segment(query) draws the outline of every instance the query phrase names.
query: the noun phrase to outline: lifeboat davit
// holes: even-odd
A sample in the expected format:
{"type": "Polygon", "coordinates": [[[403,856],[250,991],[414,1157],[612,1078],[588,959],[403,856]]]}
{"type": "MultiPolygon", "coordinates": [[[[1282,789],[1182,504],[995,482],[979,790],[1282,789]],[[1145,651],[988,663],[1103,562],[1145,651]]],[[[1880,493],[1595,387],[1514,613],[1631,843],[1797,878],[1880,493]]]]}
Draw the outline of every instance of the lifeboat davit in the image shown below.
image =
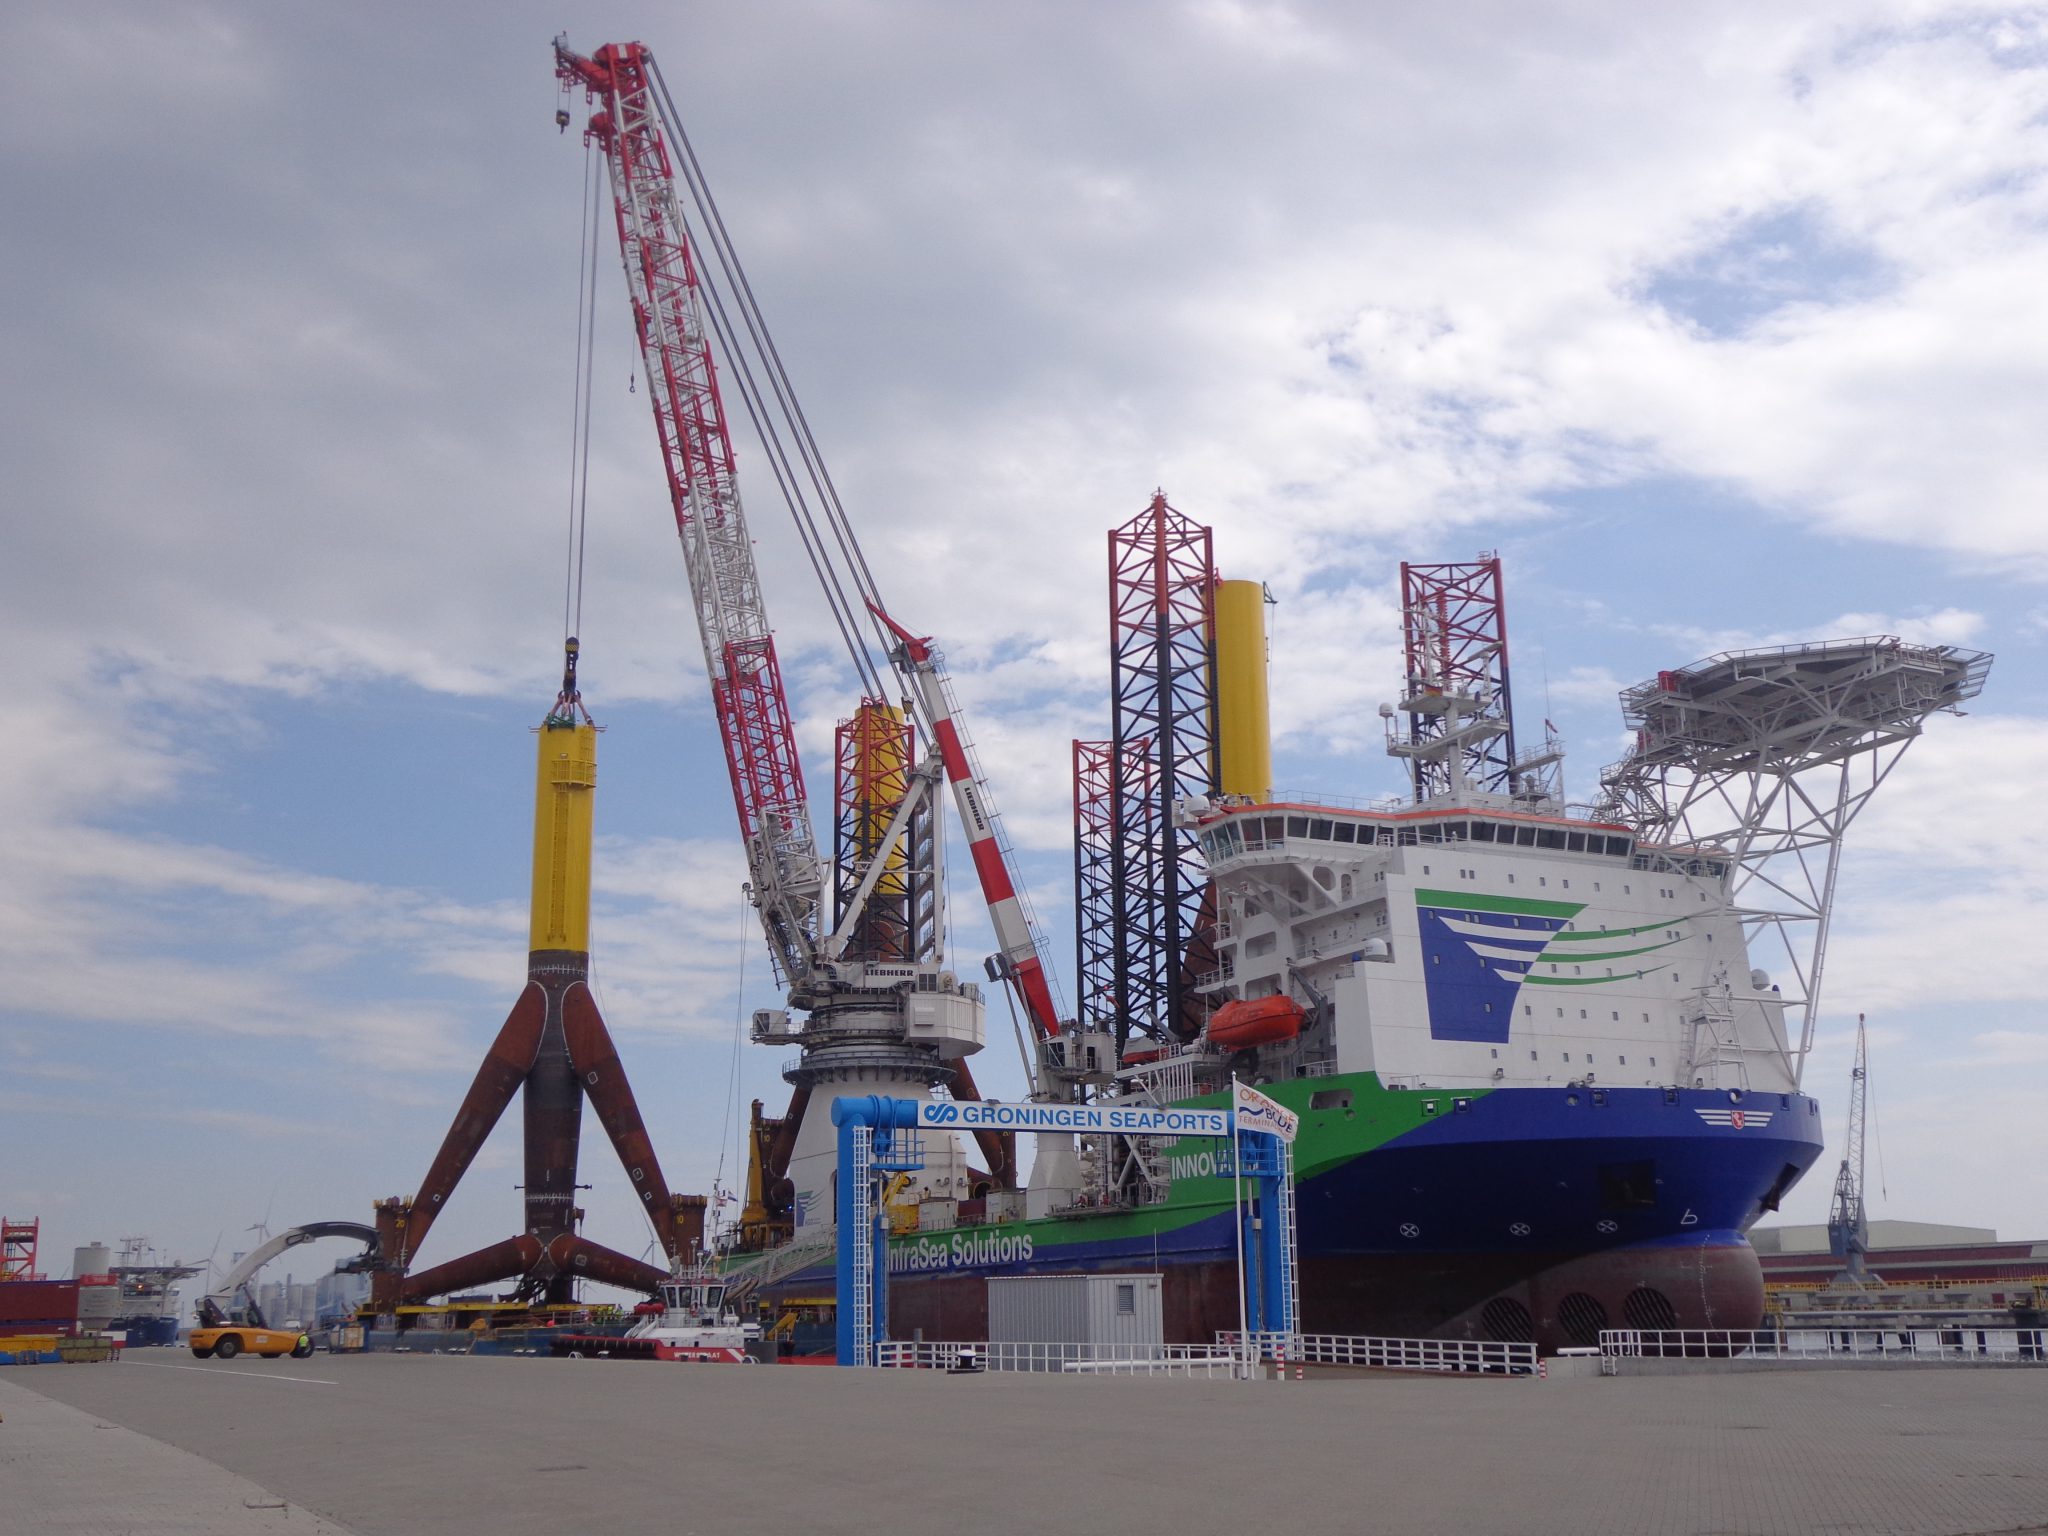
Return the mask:
{"type": "Polygon", "coordinates": [[[1300,1033],[1306,1013],[1299,1003],[1283,994],[1255,999],[1237,1000],[1227,1003],[1212,1016],[1208,1028],[1209,1039],[1218,1047],[1234,1051],[1293,1039],[1300,1033]]]}

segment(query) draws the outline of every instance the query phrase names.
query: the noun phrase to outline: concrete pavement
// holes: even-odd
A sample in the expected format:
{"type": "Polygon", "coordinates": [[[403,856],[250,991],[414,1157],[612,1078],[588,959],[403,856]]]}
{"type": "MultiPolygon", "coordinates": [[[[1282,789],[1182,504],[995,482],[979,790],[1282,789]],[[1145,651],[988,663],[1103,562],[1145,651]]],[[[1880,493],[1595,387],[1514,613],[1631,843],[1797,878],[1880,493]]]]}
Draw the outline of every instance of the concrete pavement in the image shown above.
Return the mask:
{"type": "MultiPolygon", "coordinates": [[[[391,1355],[223,1363],[149,1350],[111,1366],[15,1369],[0,1376],[0,1495],[18,1473],[8,1450],[20,1399],[48,1397],[101,1421],[132,1429],[93,1457],[99,1497],[132,1500],[139,1521],[181,1519],[165,1506],[215,1493],[157,1476],[171,1446],[292,1506],[280,1529],[311,1532],[316,1514],[355,1536],[487,1536],[782,1531],[1186,1533],[1280,1525],[1299,1531],[1612,1536],[1832,1533],[1962,1536],[2048,1529],[2048,1369],[1958,1368],[1579,1380],[1376,1378],[1291,1383],[1036,1377],[391,1355]]],[[[42,1474],[28,1485],[62,1505],[76,1480],[42,1474]]],[[[137,1532],[258,1529],[234,1524],[135,1524],[137,1532]]],[[[127,1526],[41,1523],[32,1530],[128,1530],[127,1526]]]]}

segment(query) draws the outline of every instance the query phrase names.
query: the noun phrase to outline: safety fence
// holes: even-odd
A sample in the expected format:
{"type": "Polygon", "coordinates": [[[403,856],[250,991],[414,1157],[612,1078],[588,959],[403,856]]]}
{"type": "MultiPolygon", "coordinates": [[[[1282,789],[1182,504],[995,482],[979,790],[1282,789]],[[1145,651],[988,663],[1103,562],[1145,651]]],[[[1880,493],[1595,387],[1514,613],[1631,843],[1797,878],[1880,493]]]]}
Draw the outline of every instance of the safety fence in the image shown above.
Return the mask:
{"type": "Polygon", "coordinates": [[[876,1345],[878,1367],[1133,1375],[1248,1375],[1254,1366],[1347,1366],[1399,1371],[1534,1376],[1540,1368],[1534,1343],[1359,1336],[1219,1333],[1213,1345],[1129,1343],[1011,1343],[884,1341],[876,1345]]]}
{"type": "Polygon", "coordinates": [[[2048,1328],[2024,1328],[1915,1326],[1904,1325],[1795,1328],[1776,1330],[1605,1330],[1599,1335],[1602,1374],[1618,1374],[1623,1362],[1635,1360],[1713,1360],[1747,1362],[1954,1364],[2048,1364],[2048,1328]]]}
{"type": "MultiPolygon", "coordinates": [[[[1534,1343],[1341,1335],[1254,1333],[1248,1336],[1257,1359],[1308,1364],[1426,1372],[1536,1375],[1538,1370],[1538,1350],[1534,1343]]],[[[1218,1345],[1225,1350],[1235,1351],[1239,1335],[1219,1332],[1218,1345]]]]}
{"type": "Polygon", "coordinates": [[[893,1368],[1057,1373],[1075,1371],[1124,1374],[1186,1374],[1194,1367],[1223,1366],[1225,1374],[1238,1358],[1217,1346],[1137,1343],[1018,1343],[881,1341],[876,1344],[876,1366],[893,1368]]]}

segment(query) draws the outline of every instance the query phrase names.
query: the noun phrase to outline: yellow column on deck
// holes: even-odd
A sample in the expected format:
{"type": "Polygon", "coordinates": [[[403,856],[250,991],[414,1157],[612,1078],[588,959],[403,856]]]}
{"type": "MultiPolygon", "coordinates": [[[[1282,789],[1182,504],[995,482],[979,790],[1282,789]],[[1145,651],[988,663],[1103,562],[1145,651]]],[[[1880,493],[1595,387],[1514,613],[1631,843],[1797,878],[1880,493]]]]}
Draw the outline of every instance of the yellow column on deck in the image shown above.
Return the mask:
{"type": "Polygon", "coordinates": [[[552,721],[539,730],[530,937],[530,949],[588,952],[596,744],[597,730],[592,724],[557,724],[552,721]]]}
{"type": "Polygon", "coordinates": [[[1270,798],[1272,786],[1264,591],[1260,581],[1220,581],[1214,594],[1219,744],[1218,784],[1223,793],[1264,801],[1270,798]]]}
{"type": "MultiPolygon", "coordinates": [[[[856,811],[853,854],[863,861],[873,855],[910,785],[909,735],[901,708],[871,698],[860,703],[853,721],[851,802],[856,811]]],[[[901,896],[905,891],[906,844],[900,840],[888,858],[875,890],[884,896],[901,896]]]]}

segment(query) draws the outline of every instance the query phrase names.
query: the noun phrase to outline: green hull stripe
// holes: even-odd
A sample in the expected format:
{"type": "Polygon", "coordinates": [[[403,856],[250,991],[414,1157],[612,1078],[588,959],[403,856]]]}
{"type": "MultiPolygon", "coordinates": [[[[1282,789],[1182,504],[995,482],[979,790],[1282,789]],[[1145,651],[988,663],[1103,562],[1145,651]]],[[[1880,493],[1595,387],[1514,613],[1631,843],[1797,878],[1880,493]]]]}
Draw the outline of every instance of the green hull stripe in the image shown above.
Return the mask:
{"type": "MultiPolygon", "coordinates": [[[[1677,940],[1668,940],[1658,944],[1615,951],[1587,952],[1564,952],[1560,960],[1552,963],[1577,963],[1629,958],[1655,952],[1681,942],[1677,940]]],[[[1542,954],[1547,958],[1547,948],[1542,954]]]]}
{"type": "Polygon", "coordinates": [[[1415,893],[1418,902],[1431,907],[1502,914],[1525,915],[1557,919],[1568,919],[1583,909],[1583,903],[1566,903],[1525,898],[1482,895],[1477,893],[1418,888],[1415,893]]]}
{"type": "Polygon", "coordinates": [[[1625,938],[1644,933],[1668,929],[1693,920],[1703,914],[1690,914],[1665,921],[1637,927],[1596,931],[1562,931],[1552,936],[1550,943],[1586,943],[1625,938]]]}
{"type": "Polygon", "coordinates": [[[1631,973],[1595,978],[1540,977],[1532,974],[1522,977],[1523,983],[1544,986],[1593,986],[1638,979],[1651,973],[1652,968],[1631,973]]]}

